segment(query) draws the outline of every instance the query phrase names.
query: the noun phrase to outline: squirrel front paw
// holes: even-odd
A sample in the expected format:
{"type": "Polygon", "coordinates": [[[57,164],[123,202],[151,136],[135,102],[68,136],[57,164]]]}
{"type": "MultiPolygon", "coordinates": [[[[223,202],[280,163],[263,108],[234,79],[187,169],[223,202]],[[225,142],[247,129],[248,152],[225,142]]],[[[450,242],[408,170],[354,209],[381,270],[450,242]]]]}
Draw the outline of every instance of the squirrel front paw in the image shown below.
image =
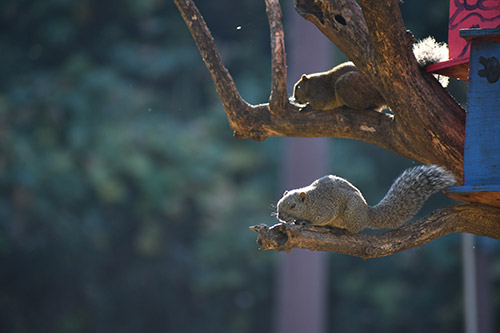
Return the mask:
{"type": "Polygon", "coordinates": [[[312,223],[306,220],[302,220],[302,219],[300,220],[296,220],[295,219],[294,224],[299,225],[311,225],[312,223]]]}
{"type": "Polygon", "coordinates": [[[299,109],[299,112],[303,113],[311,111],[313,108],[308,102],[307,104],[299,109]]]}

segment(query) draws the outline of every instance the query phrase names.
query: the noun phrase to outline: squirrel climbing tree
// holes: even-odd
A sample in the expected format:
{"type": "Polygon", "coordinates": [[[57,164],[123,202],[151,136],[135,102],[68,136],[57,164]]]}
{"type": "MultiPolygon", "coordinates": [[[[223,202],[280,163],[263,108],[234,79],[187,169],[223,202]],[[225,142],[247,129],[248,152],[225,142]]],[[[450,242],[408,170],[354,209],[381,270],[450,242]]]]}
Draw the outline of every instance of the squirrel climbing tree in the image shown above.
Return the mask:
{"type": "MultiPolygon", "coordinates": [[[[412,38],[405,28],[400,10],[401,0],[380,1],[358,0],[295,0],[295,9],[304,18],[310,21],[348,57],[380,93],[394,115],[390,115],[369,109],[361,111],[344,106],[329,112],[312,109],[307,112],[299,112],[300,106],[291,103],[287,95],[284,35],[279,0],[266,0],[266,10],[271,32],[272,82],[269,102],[264,104],[251,105],[242,99],[230,75],[224,65],[208,28],[192,0],[174,0],[193,37],[214,82],[225,109],[228,120],[236,138],[250,138],[260,141],[271,136],[351,138],[372,143],[405,157],[427,164],[437,164],[451,171],[457,179],[463,179],[463,160],[465,125],[465,112],[434,77],[421,69],[412,51],[412,38]]],[[[295,247],[338,252],[367,258],[383,256],[417,246],[452,232],[464,232],[500,239],[500,208],[476,203],[469,203],[442,208],[422,219],[400,228],[379,234],[347,234],[342,231],[325,231],[323,227],[282,224],[271,227],[260,225],[251,228],[260,234],[258,241],[262,249],[288,250],[295,247]]]]}

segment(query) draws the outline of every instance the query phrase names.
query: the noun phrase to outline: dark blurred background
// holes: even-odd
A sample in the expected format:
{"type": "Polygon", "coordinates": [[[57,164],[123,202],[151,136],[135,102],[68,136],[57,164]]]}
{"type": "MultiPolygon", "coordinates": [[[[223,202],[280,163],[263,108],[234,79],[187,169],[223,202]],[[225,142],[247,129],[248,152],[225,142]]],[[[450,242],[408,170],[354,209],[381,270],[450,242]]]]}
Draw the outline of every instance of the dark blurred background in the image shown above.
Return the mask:
{"type": "MultiPolygon", "coordinates": [[[[173,2],[153,0],[132,1],[1,0],[0,9],[0,332],[271,332],[275,329],[277,260],[280,254],[260,251],[248,226],[260,223],[273,224],[272,206],[282,194],[282,138],[271,138],[262,143],[234,139],[212,81],[173,2]]],[[[328,254],[327,321],[328,332],[460,332],[464,325],[460,235],[450,235],[416,249],[385,258],[365,261],[341,255],[328,254]]],[[[269,36],[263,1],[244,0],[197,1],[201,11],[213,33],[224,60],[244,98],[251,103],[267,102],[270,84],[269,36]]],[[[382,197],[394,178],[405,168],[415,163],[371,145],[339,139],[330,139],[332,171],[354,182],[373,205],[382,197]]],[[[444,42],[447,38],[448,1],[407,1],[402,7],[407,27],[419,38],[431,35],[444,42]]],[[[497,313],[500,308],[500,261],[496,255],[489,260],[486,281],[497,288],[491,288],[490,308],[497,313]]],[[[436,195],[421,214],[453,201],[436,195]]],[[[464,85],[455,84],[456,99],[464,101],[464,85]]],[[[291,3],[283,2],[286,22],[291,3]]],[[[500,328],[500,317],[496,315],[496,326],[500,328]]]]}

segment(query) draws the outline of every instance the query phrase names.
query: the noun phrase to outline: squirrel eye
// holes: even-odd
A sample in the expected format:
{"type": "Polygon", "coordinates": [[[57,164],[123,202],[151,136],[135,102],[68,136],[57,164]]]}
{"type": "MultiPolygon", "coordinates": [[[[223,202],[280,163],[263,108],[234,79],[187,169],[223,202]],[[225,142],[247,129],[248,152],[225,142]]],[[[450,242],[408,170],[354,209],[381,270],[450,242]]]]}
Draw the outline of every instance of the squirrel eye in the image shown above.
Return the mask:
{"type": "Polygon", "coordinates": [[[290,209],[292,209],[296,207],[296,203],[293,203],[290,207],[290,209]]]}

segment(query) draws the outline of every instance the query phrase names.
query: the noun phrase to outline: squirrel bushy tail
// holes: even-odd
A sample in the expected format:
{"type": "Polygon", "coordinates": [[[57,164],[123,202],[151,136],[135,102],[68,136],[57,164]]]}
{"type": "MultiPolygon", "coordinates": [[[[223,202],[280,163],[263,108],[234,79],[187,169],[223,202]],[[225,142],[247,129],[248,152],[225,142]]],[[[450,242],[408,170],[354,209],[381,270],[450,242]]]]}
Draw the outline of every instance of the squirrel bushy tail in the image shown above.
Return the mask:
{"type": "Polygon", "coordinates": [[[369,207],[368,218],[368,228],[396,228],[413,217],[419,210],[428,197],[434,193],[456,183],[453,175],[443,168],[435,165],[423,165],[405,170],[394,182],[384,198],[375,206],[369,207]]]}
{"type": "MultiPolygon", "coordinates": [[[[443,42],[437,42],[431,35],[419,41],[413,45],[413,52],[420,66],[425,67],[431,64],[442,62],[448,60],[449,52],[447,44],[443,42]]],[[[441,75],[434,75],[438,80],[443,87],[447,87],[449,81],[448,77],[441,75]]]]}
{"type": "Polygon", "coordinates": [[[448,60],[448,56],[449,52],[447,44],[443,42],[437,42],[434,37],[430,36],[419,41],[413,45],[413,51],[416,58],[419,64],[424,67],[431,64],[448,60]]]}

